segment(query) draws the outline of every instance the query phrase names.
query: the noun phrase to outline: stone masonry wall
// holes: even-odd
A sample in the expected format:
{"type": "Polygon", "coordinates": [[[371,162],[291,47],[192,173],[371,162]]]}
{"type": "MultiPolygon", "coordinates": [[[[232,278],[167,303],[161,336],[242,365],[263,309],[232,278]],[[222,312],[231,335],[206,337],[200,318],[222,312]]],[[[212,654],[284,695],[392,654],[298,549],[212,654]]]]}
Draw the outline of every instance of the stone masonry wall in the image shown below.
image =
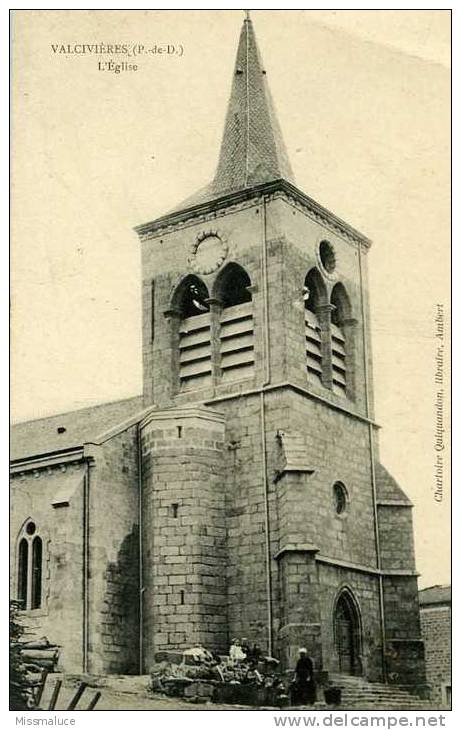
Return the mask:
{"type": "Polygon", "coordinates": [[[407,576],[391,575],[385,577],[383,581],[384,604],[385,609],[386,647],[386,664],[388,681],[398,685],[408,685],[409,689],[414,688],[422,688],[425,684],[424,646],[421,636],[419,605],[417,586],[417,576],[407,576]]]}
{"type": "MultiPolygon", "coordinates": [[[[275,450],[275,438],[277,429],[302,434],[305,442],[304,461],[313,469],[313,473],[300,475],[287,484],[284,477],[277,483],[276,490],[281,502],[288,502],[292,505],[279,525],[280,550],[285,542],[309,542],[319,550],[320,555],[376,568],[376,550],[373,526],[373,507],[368,426],[364,423],[295,392],[288,390],[284,393],[283,404],[269,436],[275,450]],[[333,495],[333,484],[339,480],[345,485],[348,495],[348,505],[345,512],[339,516],[336,512],[333,495]]],[[[281,515],[283,507],[281,503],[279,508],[281,515]]]]}
{"type": "Polygon", "coordinates": [[[12,598],[17,596],[17,582],[18,558],[17,554],[18,536],[25,521],[29,518],[35,522],[38,534],[43,540],[42,588],[42,604],[40,608],[22,612],[22,621],[27,632],[26,639],[46,637],[52,642],[60,646],[59,668],[69,672],[81,672],[83,665],[83,598],[82,594],[83,556],[83,483],[86,465],[81,462],[73,464],[63,464],[50,468],[28,470],[13,476],[11,484],[10,549],[12,586],[11,591],[12,598]],[[53,507],[52,503],[63,490],[69,498],[68,506],[53,507]]]}
{"type": "MultiPolygon", "coordinates": [[[[262,200],[257,198],[244,204],[218,211],[209,219],[193,218],[181,227],[160,233],[142,242],[143,299],[144,402],[146,406],[154,402],[160,406],[189,402],[237,392],[243,388],[262,384],[267,376],[263,357],[264,289],[262,277],[262,244],[264,235],[266,241],[267,267],[269,343],[268,356],[271,382],[291,381],[347,408],[365,412],[364,379],[364,360],[360,269],[356,245],[332,232],[275,194],[266,205],[265,226],[262,200]],[[237,262],[247,270],[253,286],[253,310],[255,329],[255,376],[239,383],[221,384],[218,375],[210,386],[194,393],[178,393],[176,354],[177,341],[175,334],[178,325],[174,316],[164,316],[170,308],[174,291],[182,279],[193,270],[190,263],[191,248],[197,237],[212,230],[225,239],[228,247],[226,262],[237,262]],[[337,264],[334,274],[324,278],[329,297],[336,282],[343,283],[351,301],[350,331],[353,344],[351,359],[356,393],[353,402],[308,379],[306,370],[303,292],[304,277],[313,266],[319,267],[318,245],[325,237],[334,245],[337,264]]],[[[221,269],[201,277],[213,298],[221,269]]],[[[373,410],[369,325],[367,320],[365,328],[368,345],[369,396],[370,414],[373,410]]],[[[367,257],[362,253],[362,266],[364,308],[369,311],[366,278],[367,257]]]]}
{"type": "Polygon", "coordinates": [[[442,687],[451,686],[451,607],[447,605],[440,605],[420,608],[422,636],[425,643],[426,671],[430,692],[431,699],[436,705],[440,705],[444,700],[442,687]]]}
{"type": "MultiPolygon", "coordinates": [[[[144,307],[144,403],[180,407],[202,402],[223,413],[226,423],[225,445],[220,454],[227,534],[227,615],[229,636],[244,636],[267,650],[269,637],[268,581],[270,585],[273,646],[290,652],[287,626],[317,592],[328,591],[329,601],[346,581],[353,583],[369,634],[364,661],[370,676],[379,677],[378,649],[381,639],[377,622],[375,569],[377,564],[373,506],[369,424],[359,417],[373,414],[371,354],[369,323],[362,321],[363,310],[368,313],[367,266],[365,251],[360,258],[357,245],[302,210],[295,202],[276,192],[265,205],[260,198],[190,220],[142,242],[144,307]],[[239,382],[221,384],[218,369],[210,386],[196,392],[178,392],[175,362],[176,355],[175,322],[165,314],[176,286],[192,270],[189,259],[194,241],[208,231],[217,232],[228,244],[227,262],[232,260],[246,267],[252,281],[255,351],[255,376],[239,382]],[[303,289],[305,274],[314,266],[321,270],[328,296],[337,282],[344,284],[351,303],[349,323],[354,390],[350,399],[310,380],[306,371],[303,289]],[[279,459],[278,430],[302,434],[305,441],[304,461],[312,468],[313,474],[284,475],[276,482],[279,459]],[[318,559],[335,566],[320,571],[315,582],[309,561],[303,567],[295,558],[275,560],[280,549],[293,542],[314,544],[318,559]],[[331,275],[321,269],[318,252],[319,243],[326,238],[334,247],[337,267],[331,275]],[[332,485],[339,479],[346,485],[349,506],[343,516],[335,512],[332,485]],[[267,257],[268,351],[265,359],[264,294],[262,244],[265,239],[267,257]],[[262,395],[257,390],[264,384],[281,386],[262,395]],[[365,356],[369,378],[367,399],[365,391],[365,356]],[[361,568],[348,574],[348,562],[361,568]],[[267,484],[264,477],[264,454],[267,462],[267,484]],[[267,520],[269,525],[269,542],[267,546],[267,520]]],[[[170,462],[176,452],[172,446],[173,424],[165,445],[162,436],[146,445],[144,460],[149,473],[144,490],[151,490],[155,504],[155,479],[177,490],[178,471],[172,472],[170,462]],[[165,470],[166,477],[155,476],[154,459],[159,447],[173,449],[158,466],[165,470]]],[[[155,565],[155,525],[165,527],[169,546],[176,549],[171,525],[160,522],[168,516],[151,508],[153,530],[150,563],[155,565]]],[[[413,555],[407,542],[401,552],[401,565],[406,569],[413,567],[413,555]]],[[[212,297],[220,271],[201,276],[212,297]]],[[[161,643],[172,640],[182,646],[187,630],[169,639],[162,630],[161,643]]],[[[332,618],[323,614],[320,620],[327,637],[332,618]]],[[[374,447],[378,453],[377,435],[373,433],[374,447]]],[[[167,597],[173,587],[164,582],[167,597]]],[[[158,625],[160,604],[151,615],[156,615],[158,625]]],[[[157,494],[157,506],[162,509],[161,497],[157,494]]],[[[164,497],[173,502],[173,494],[164,497]]]]}
{"type": "Polygon", "coordinates": [[[414,540],[412,514],[411,506],[398,506],[378,505],[378,518],[382,565],[383,569],[392,569],[415,570],[414,540]]]}
{"type": "MultiPolygon", "coordinates": [[[[226,262],[237,262],[245,268],[257,290],[253,293],[255,329],[261,333],[261,289],[259,285],[260,271],[261,218],[257,199],[239,210],[231,209],[222,212],[211,221],[193,220],[180,229],[164,233],[142,243],[143,297],[143,351],[144,373],[144,401],[146,406],[155,403],[160,406],[171,405],[173,397],[178,394],[175,337],[177,325],[174,318],[164,315],[171,307],[173,295],[181,280],[192,271],[189,261],[192,246],[200,234],[209,231],[217,231],[228,243],[228,253],[226,262]]],[[[180,403],[212,397],[217,390],[216,383],[198,392],[181,394],[175,401],[180,403]]],[[[254,383],[261,378],[261,337],[257,334],[255,345],[256,379],[250,379],[254,383]]],[[[200,276],[212,297],[215,293],[215,283],[219,272],[200,276]]],[[[220,386],[222,392],[235,391],[235,386],[220,386]]]]}
{"type": "MultiPolygon", "coordinates": [[[[285,388],[267,393],[265,397],[266,447],[269,479],[268,484],[270,539],[270,559],[273,606],[273,633],[275,646],[279,630],[286,624],[286,609],[281,568],[274,556],[288,543],[313,543],[324,557],[377,567],[373,529],[372,498],[367,425],[285,388]],[[291,428],[301,432],[305,439],[305,460],[316,470],[313,475],[297,474],[274,481],[279,465],[279,445],[276,431],[291,428]],[[343,480],[349,491],[350,501],[348,514],[344,517],[336,516],[331,488],[337,479],[343,480]]],[[[223,454],[226,479],[226,507],[228,538],[228,559],[227,578],[229,601],[229,630],[231,635],[244,636],[266,648],[268,635],[264,485],[262,466],[261,411],[260,396],[256,394],[244,398],[222,401],[215,405],[226,415],[226,449],[223,454]]],[[[342,579],[339,571],[337,577],[339,590],[342,579]]]]}
{"type": "Polygon", "coordinates": [[[143,495],[144,625],[145,670],[153,663],[157,652],[167,649],[184,649],[198,642],[216,651],[225,652],[228,645],[226,575],[226,529],[224,509],[226,487],[223,468],[224,424],[223,418],[209,409],[179,409],[154,413],[142,426],[143,495]]]}
{"type": "Polygon", "coordinates": [[[334,605],[340,589],[347,588],[351,591],[356,600],[361,627],[361,662],[363,670],[363,675],[371,681],[382,681],[383,676],[382,665],[382,645],[380,623],[379,585],[377,576],[330,565],[319,564],[319,603],[321,607],[322,636],[324,655],[324,667],[328,672],[338,672],[338,657],[334,639],[334,625],[333,621],[334,605]]]}
{"type": "Polygon", "coordinates": [[[99,447],[94,447],[94,464],[90,469],[90,600],[89,671],[95,673],[115,673],[136,674],[139,670],[138,656],[139,648],[139,586],[138,489],[137,438],[136,425],[112,437],[99,447]]]}
{"type": "MultiPolygon", "coordinates": [[[[305,387],[306,375],[302,367],[305,342],[300,343],[299,332],[304,331],[302,289],[306,275],[314,266],[321,272],[329,300],[334,286],[340,281],[345,288],[351,304],[351,330],[354,344],[353,363],[355,390],[353,409],[365,414],[366,408],[363,337],[362,296],[366,315],[365,334],[367,345],[367,357],[369,408],[369,415],[373,417],[373,391],[371,345],[371,336],[369,324],[369,305],[366,249],[359,255],[357,245],[327,228],[311,216],[305,213],[291,200],[276,195],[269,205],[268,214],[268,239],[281,242],[283,265],[283,279],[276,281],[275,286],[284,289],[284,307],[281,313],[281,326],[275,334],[276,341],[283,329],[286,340],[286,369],[287,379],[305,387]],[[335,250],[336,269],[330,274],[324,271],[320,263],[318,250],[321,240],[328,240],[335,250]]],[[[329,400],[351,406],[343,396],[337,395],[308,378],[308,388],[329,400]]],[[[272,309],[271,316],[276,315],[272,309]]]]}

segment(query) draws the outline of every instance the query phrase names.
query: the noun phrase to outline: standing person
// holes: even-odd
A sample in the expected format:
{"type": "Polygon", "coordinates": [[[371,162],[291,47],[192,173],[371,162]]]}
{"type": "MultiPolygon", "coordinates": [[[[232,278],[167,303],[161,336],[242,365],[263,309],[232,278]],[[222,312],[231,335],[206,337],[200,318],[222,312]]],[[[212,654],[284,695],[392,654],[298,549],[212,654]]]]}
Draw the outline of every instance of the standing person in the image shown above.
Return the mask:
{"type": "Polygon", "coordinates": [[[243,637],[241,640],[241,647],[244,654],[246,655],[247,661],[251,660],[251,649],[247,638],[243,637]]]}
{"type": "Polygon", "coordinates": [[[239,640],[237,639],[233,639],[229,651],[229,657],[231,661],[242,661],[246,659],[246,655],[243,651],[239,640]]]}
{"type": "Polygon", "coordinates": [[[314,704],[316,700],[316,688],[313,674],[314,674],[313,662],[307,654],[306,648],[299,648],[299,656],[295,670],[295,678],[292,696],[292,700],[293,704],[314,704]]]}

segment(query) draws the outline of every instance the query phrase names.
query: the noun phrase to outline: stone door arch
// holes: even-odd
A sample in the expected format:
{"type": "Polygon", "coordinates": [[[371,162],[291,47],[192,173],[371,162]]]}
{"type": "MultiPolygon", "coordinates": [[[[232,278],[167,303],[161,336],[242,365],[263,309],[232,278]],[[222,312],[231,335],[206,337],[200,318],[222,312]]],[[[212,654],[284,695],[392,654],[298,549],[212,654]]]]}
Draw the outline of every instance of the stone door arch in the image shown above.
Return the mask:
{"type": "Polygon", "coordinates": [[[355,601],[351,593],[347,590],[342,590],[335,603],[334,612],[334,631],[335,647],[338,660],[338,669],[340,673],[352,675],[356,676],[362,674],[361,649],[361,628],[360,615],[355,601]]]}

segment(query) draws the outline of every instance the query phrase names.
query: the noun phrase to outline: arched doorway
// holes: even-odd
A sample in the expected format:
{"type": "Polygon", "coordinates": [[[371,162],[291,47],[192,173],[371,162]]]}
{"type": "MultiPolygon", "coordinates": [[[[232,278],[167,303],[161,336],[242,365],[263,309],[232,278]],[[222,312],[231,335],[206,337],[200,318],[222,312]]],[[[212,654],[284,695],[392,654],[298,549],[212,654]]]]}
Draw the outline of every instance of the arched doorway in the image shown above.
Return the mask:
{"type": "Polygon", "coordinates": [[[362,673],[361,652],[361,642],[360,619],[355,602],[350,594],[348,590],[343,590],[336,601],[334,613],[334,629],[335,647],[338,659],[338,668],[340,673],[358,676],[362,673]]]}

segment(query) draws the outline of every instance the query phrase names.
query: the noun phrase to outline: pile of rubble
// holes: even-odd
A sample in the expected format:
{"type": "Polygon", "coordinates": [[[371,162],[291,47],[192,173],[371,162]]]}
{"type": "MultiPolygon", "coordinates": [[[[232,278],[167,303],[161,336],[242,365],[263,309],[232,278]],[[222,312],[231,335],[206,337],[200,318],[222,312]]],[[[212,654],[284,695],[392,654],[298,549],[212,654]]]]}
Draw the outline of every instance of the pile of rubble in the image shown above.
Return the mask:
{"type": "Polygon", "coordinates": [[[166,652],[157,656],[158,660],[151,669],[151,692],[162,693],[172,697],[180,697],[191,702],[204,702],[211,701],[217,703],[281,707],[289,704],[288,679],[279,673],[279,661],[271,657],[235,659],[225,656],[217,656],[198,646],[182,653],[166,652]]]}

